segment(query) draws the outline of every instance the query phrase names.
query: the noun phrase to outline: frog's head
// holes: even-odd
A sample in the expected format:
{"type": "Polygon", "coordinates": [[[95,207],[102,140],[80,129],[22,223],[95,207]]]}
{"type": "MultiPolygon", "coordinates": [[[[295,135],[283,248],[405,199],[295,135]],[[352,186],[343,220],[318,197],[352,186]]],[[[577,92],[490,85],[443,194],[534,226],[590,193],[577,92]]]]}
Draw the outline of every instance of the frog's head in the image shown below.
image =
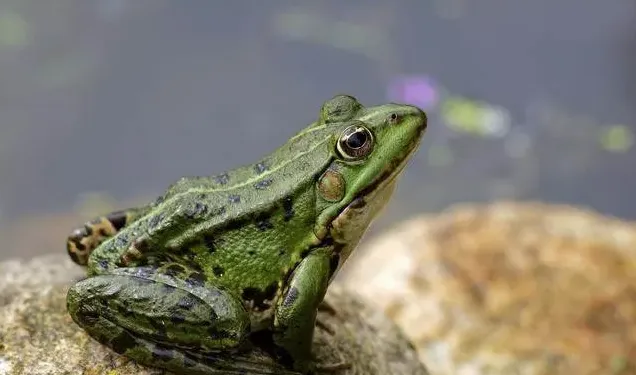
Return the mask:
{"type": "Polygon", "coordinates": [[[332,162],[318,180],[317,185],[319,216],[315,230],[318,237],[323,238],[329,235],[337,243],[341,245],[340,264],[344,261],[360,239],[373,219],[385,205],[392,194],[396,180],[419,145],[427,126],[427,118],[424,112],[415,106],[392,103],[365,108],[352,97],[343,95],[333,98],[322,106],[321,117],[322,122],[332,135],[331,145],[333,156],[332,162]]]}

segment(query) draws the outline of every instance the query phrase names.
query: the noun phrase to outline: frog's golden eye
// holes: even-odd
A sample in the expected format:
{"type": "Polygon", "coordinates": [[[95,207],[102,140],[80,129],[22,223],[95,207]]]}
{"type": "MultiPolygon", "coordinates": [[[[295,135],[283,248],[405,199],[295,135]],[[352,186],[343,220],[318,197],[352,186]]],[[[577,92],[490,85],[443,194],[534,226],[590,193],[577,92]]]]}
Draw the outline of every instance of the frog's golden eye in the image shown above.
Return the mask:
{"type": "Polygon", "coordinates": [[[362,125],[353,125],[346,128],[342,134],[337,144],[337,151],[342,158],[346,160],[358,160],[364,158],[370,154],[373,149],[374,140],[371,131],[362,125]]]}

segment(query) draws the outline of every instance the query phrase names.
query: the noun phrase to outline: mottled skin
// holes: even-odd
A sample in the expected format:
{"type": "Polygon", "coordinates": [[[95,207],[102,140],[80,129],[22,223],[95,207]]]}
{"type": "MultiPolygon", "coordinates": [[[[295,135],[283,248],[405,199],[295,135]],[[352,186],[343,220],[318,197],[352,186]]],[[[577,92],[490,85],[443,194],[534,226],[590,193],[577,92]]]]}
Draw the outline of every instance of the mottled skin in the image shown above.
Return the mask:
{"type": "Polygon", "coordinates": [[[147,365],[184,373],[221,374],[241,373],[249,365],[232,361],[232,355],[265,338],[275,355],[291,369],[304,374],[313,371],[311,347],[318,308],[334,275],[348,257],[373,219],[390,198],[397,177],[418,146],[427,124],[425,113],[413,106],[390,104],[365,108],[354,97],[339,95],[324,103],[318,120],[293,137],[278,149],[255,164],[210,177],[182,178],[170,187],[164,195],[147,206],[112,213],[88,223],[72,232],[67,243],[69,255],[78,264],[87,266],[88,277],[72,286],[68,292],[67,305],[73,320],[95,338],[115,351],[147,365]]]}

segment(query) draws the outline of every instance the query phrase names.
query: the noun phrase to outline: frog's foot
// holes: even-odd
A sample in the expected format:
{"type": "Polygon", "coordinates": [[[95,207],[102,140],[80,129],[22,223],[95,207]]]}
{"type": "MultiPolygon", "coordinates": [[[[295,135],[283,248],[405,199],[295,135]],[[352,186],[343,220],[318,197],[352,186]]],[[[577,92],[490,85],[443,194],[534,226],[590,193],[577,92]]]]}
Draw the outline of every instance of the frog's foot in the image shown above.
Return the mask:
{"type": "Polygon", "coordinates": [[[204,366],[209,374],[234,373],[219,371],[224,366],[233,366],[227,363],[231,356],[218,354],[222,352],[227,353],[239,347],[249,331],[249,317],[240,300],[212,285],[205,285],[199,280],[184,280],[162,273],[151,267],[115,268],[109,273],[91,277],[77,283],[70,288],[67,297],[67,308],[73,320],[97,340],[113,350],[147,366],[164,368],[177,373],[191,371],[198,366],[204,366]],[[195,353],[200,356],[210,355],[213,363],[202,363],[195,353]]]}
{"type": "Polygon", "coordinates": [[[71,234],[68,236],[66,245],[68,254],[75,263],[85,266],[92,251],[100,245],[105,239],[114,235],[122,228],[129,223],[131,219],[131,215],[129,210],[123,210],[110,213],[104,216],[98,217],[73,230],[71,234]]]}

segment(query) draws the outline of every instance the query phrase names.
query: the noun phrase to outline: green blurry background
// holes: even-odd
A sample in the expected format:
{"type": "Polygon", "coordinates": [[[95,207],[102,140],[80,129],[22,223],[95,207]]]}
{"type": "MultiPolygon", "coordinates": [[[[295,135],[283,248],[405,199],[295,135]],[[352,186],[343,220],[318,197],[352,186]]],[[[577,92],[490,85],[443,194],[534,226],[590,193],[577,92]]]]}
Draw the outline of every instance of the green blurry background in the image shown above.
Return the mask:
{"type": "Polygon", "coordinates": [[[438,211],[455,202],[528,199],[577,204],[628,219],[636,219],[636,152],[633,148],[636,113],[636,1],[536,0],[325,1],[93,0],[0,0],[0,235],[3,242],[0,259],[63,251],[66,233],[91,215],[151,199],[182,175],[209,175],[250,161],[270,151],[315,118],[322,102],[337,93],[351,93],[368,105],[391,100],[417,104],[428,110],[430,121],[428,136],[404,177],[393,202],[373,233],[417,213],[438,211]]]}

